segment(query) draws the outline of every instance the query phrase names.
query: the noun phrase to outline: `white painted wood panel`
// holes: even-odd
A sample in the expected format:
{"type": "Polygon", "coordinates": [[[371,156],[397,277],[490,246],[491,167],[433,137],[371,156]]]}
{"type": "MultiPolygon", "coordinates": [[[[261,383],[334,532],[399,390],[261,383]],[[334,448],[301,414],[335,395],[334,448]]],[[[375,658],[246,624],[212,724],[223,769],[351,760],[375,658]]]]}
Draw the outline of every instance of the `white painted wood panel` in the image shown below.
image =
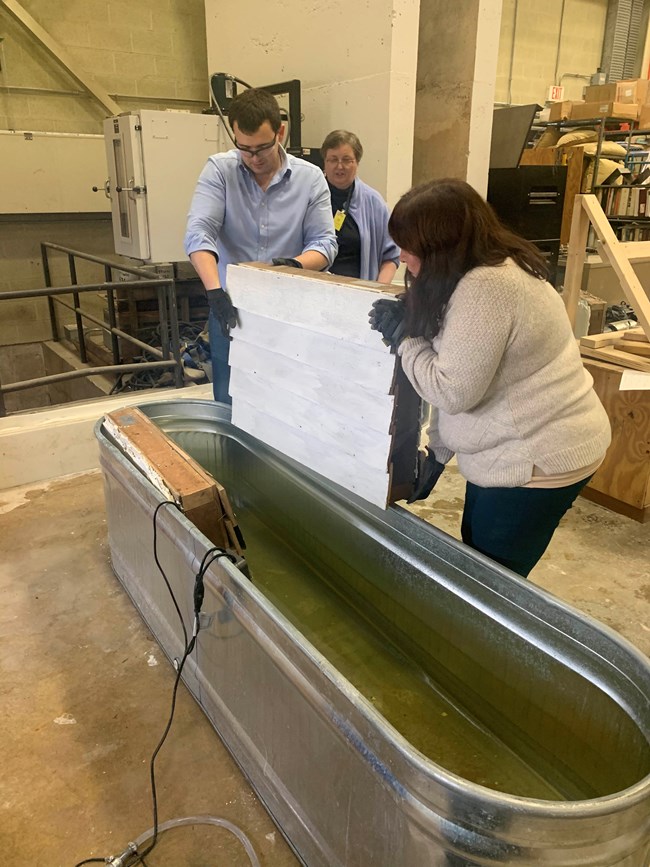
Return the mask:
{"type": "MultiPolygon", "coordinates": [[[[314,441],[311,437],[291,425],[266,414],[260,409],[249,404],[240,396],[237,400],[237,426],[293,459],[381,508],[385,508],[389,480],[388,473],[382,472],[334,449],[328,450],[316,449],[314,441]]],[[[233,396],[233,411],[235,406],[235,400],[233,396]]]]}
{"type": "MultiPolygon", "coordinates": [[[[284,422],[288,422],[295,428],[313,440],[316,460],[319,452],[333,450],[351,457],[372,467],[387,467],[391,444],[388,428],[382,433],[364,426],[355,413],[347,414],[340,410],[347,408],[341,403],[338,411],[285,389],[275,380],[233,368],[231,374],[231,390],[233,394],[244,396],[247,402],[264,410],[266,414],[284,422]]],[[[232,422],[240,428],[239,412],[240,400],[233,400],[232,422]]]]}
{"type": "Polygon", "coordinates": [[[239,309],[240,328],[234,329],[232,351],[241,341],[280,354],[300,364],[305,364],[321,370],[331,370],[336,362],[346,373],[346,379],[373,390],[389,390],[394,375],[395,359],[381,342],[376,350],[359,351],[358,347],[341,337],[331,337],[277,320],[273,320],[239,309]]]}
{"type": "Polygon", "coordinates": [[[230,357],[231,373],[232,423],[314,471],[385,509],[389,496],[391,459],[396,398],[392,393],[397,359],[369,327],[368,314],[374,299],[396,293],[389,288],[344,278],[256,264],[228,267],[228,289],[239,312],[239,326],[233,330],[230,357]]]}
{"type": "MultiPolygon", "coordinates": [[[[347,379],[346,363],[341,363],[334,350],[330,356],[330,370],[317,368],[248,343],[243,340],[232,340],[230,363],[232,368],[231,387],[241,391],[247,382],[241,377],[246,373],[250,383],[257,376],[270,387],[275,383],[282,383],[283,388],[296,395],[303,396],[313,403],[338,414],[343,406],[352,409],[358,424],[379,432],[386,432],[386,419],[392,416],[395,397],[388,393],[392,382],[393,370],[382,372],[383,383],[374,391],[347,379]]],[[[247,332],[243,328],[242,335],[247,332]]]]}
{"type": "Polygon", "coordinates": [[[341,282],[332,275],[313,274],[290,268],[277,268],[261,265],[229,265],[227,271],[227,288],[235,306],[242,310],[341,339],[357,345],[379,350],[383,345],[380,334],[368,327],[368,315],[372,304],[381,294],[381,285],[357,280],[359,286],[353,288],[350,283],[341,282]]]}

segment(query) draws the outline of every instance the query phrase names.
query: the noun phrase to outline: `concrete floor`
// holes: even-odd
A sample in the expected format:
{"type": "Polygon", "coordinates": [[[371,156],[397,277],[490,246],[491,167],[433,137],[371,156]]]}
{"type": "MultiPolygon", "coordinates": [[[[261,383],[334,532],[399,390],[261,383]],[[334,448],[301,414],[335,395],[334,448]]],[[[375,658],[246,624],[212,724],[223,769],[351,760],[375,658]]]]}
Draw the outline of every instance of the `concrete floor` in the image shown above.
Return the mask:
{"type": "MultiPolygon", "coordinates": [[[[168,716],[174,673],[113,575],[109,564],[101,474],[92,473],[0,492],[0,585],[4,601],[0,615],[0,691],[4,712],[0,720],[0,843],[15,867],[72,867],[83,859],[115,854],[152,825],[148,763],[168,716]]],[[[581,499],[563,522],[543,560],[532,573],[531,580],[613,628],[650,656],[650,525],[642,525],[581,499]]],[[[231,819],[249,835],[263,865],[286,867],[299,864],[194,701],[181,686],[174,725],[157,763],[160,820],[195,814],[209,814],[231,819]]],[[[167,833],[147,861],[150,867],[205,867],[216,863],[236,867],[250,863],[239,844],[222,829],[198,827],[167,833]]],[[[453,466],[446,471],[428,502],[411,507],[416,513],[458,538],[464,483],[453,466]]]]}

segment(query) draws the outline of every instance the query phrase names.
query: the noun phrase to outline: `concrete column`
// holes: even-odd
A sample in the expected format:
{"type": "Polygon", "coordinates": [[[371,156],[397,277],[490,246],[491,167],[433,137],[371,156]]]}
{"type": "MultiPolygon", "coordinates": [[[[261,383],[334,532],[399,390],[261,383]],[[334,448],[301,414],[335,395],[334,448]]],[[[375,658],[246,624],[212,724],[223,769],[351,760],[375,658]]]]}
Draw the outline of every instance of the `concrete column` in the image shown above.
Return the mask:
{"type": "Polygon", "coordinates": [[[454,177],[466,180],[482,194],[486,194],[502,0],[460,0],[451,7],[443,0],[421,0],[418,54],[414,142],[413,183],[444,177],[454,177]]]}
{"type": "Polygon", "coordinates": [[[209,72],[223,71],[233,74],[255,86],[296,78],[302,81],[303,125],[303,146],[319,147],[326,133],[336,128],[346,128],[359,135],[365,151],[359,176],[386,197],[390,205],[411,186],[419,0],[329,0],[307,3],[302,0],[286,0],[281,4],[225,4],[219,0],[205,0],[209,72]]]}

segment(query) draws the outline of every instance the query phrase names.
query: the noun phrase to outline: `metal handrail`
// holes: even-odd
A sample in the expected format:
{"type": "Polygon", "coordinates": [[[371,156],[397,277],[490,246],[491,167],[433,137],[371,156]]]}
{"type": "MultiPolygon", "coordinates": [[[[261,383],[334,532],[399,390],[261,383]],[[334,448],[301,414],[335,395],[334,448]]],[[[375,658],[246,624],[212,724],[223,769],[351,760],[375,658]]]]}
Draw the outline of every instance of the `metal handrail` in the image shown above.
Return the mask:
{"type": "Polygon", "coordinates": [[[152,278],[150,272],[143,268],[119,263],[97,256],[49,242],[42,242],[41,249],[45,289],[16,290],[0,294],[0,301],[40,297],[47,297],[52,338],[57,343],[60,339],[56,313],[56,303],[74,312],[81,363],[88,364],[88,358],[83,323],[84,319],[89,320],[111,335],[112,365],[86,368],[0,385],[0,418],[6,415],[4,394],[72,379],[110,373],[134,372],[147,369],[172,368],[174,373],[174,383],[177,388],[183,387],[184,382],[180,350],[180,342],[174,278],[152,278]],[[131,293],[142,288],[155,288],[157,296],[162,348],[153,347],[118,328],[114,293],[116,289],[131,293]],[[109,325],[80,308],[80,295],[84,293],[106,291],[109,325]],[[71,285],[53,288],[48,251],[55,251],[67,254],[71,285]],[[78,285],[75,259],[83,259],[103,266],[106,278],[103,283],[78,285]],[[147,352],[159,360],[121,364],[118,337],[147,352]],[[130,274],[140,279],[130,282],[113,281],[113,269],[130,274]],[[73,305],[57,296],[73,295],[73,305]]]}

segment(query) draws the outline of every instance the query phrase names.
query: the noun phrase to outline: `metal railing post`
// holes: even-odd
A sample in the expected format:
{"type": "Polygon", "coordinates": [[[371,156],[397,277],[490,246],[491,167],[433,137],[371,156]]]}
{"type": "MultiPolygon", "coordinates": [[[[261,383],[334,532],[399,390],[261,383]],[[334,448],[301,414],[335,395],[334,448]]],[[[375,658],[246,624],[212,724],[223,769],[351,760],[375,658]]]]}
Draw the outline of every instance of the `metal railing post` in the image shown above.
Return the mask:
{"type": "MultiPolygon", "coordinates": [[[[115,306],[114,289],[107,289],[108,315],[111,332],[111,341],[112,355],[114,364],[119,364],[120,360],[119,342],[117,336],[112,329],[116,329],[117,325],[115,306]]],[[[105,265],[105,278],[107,283],[112,283],[112,269],[110,265],[105,265]]]]}
{"type": "MultiPolygon", "coordinates": [[[[80,359],[82,363],[87,363],[87,355],[83,322],[81,314],[75,309],[75,314],[77,333],[78,338],[80,359]]],[[[73,254],[68,254],[69,267],[71,284],[76,285],[78,284],[75,259],[73,254]]],[[[73,292],[73,302],[76,309],[80,307],[80,296],[78,292],[73,292]]]]}
{"type": "MultiPolygon", "coordinates": [[[[56,318],[56,313],[54,299],[49,295],[47,299],[51,326],[52,338],[55,342],[59,340],[58,328],[56,318]]],[[[48,249],[46,245],[41,243],[42,266],[46,288],[51,288],[51,279],[48,255],[48,249]]]]}
{"type": "Polygon", "coordinates": [[[176,362],[174,372],[175,386],[181,389],[184,385],[184,381],[183,370],[180,351],[180,340],[177,304],[175,286],[175,281],[172,277],[167,287],[167,297],[169,305],[169,320],[170,324],[169,335],[172,356],[176,362]]]}

